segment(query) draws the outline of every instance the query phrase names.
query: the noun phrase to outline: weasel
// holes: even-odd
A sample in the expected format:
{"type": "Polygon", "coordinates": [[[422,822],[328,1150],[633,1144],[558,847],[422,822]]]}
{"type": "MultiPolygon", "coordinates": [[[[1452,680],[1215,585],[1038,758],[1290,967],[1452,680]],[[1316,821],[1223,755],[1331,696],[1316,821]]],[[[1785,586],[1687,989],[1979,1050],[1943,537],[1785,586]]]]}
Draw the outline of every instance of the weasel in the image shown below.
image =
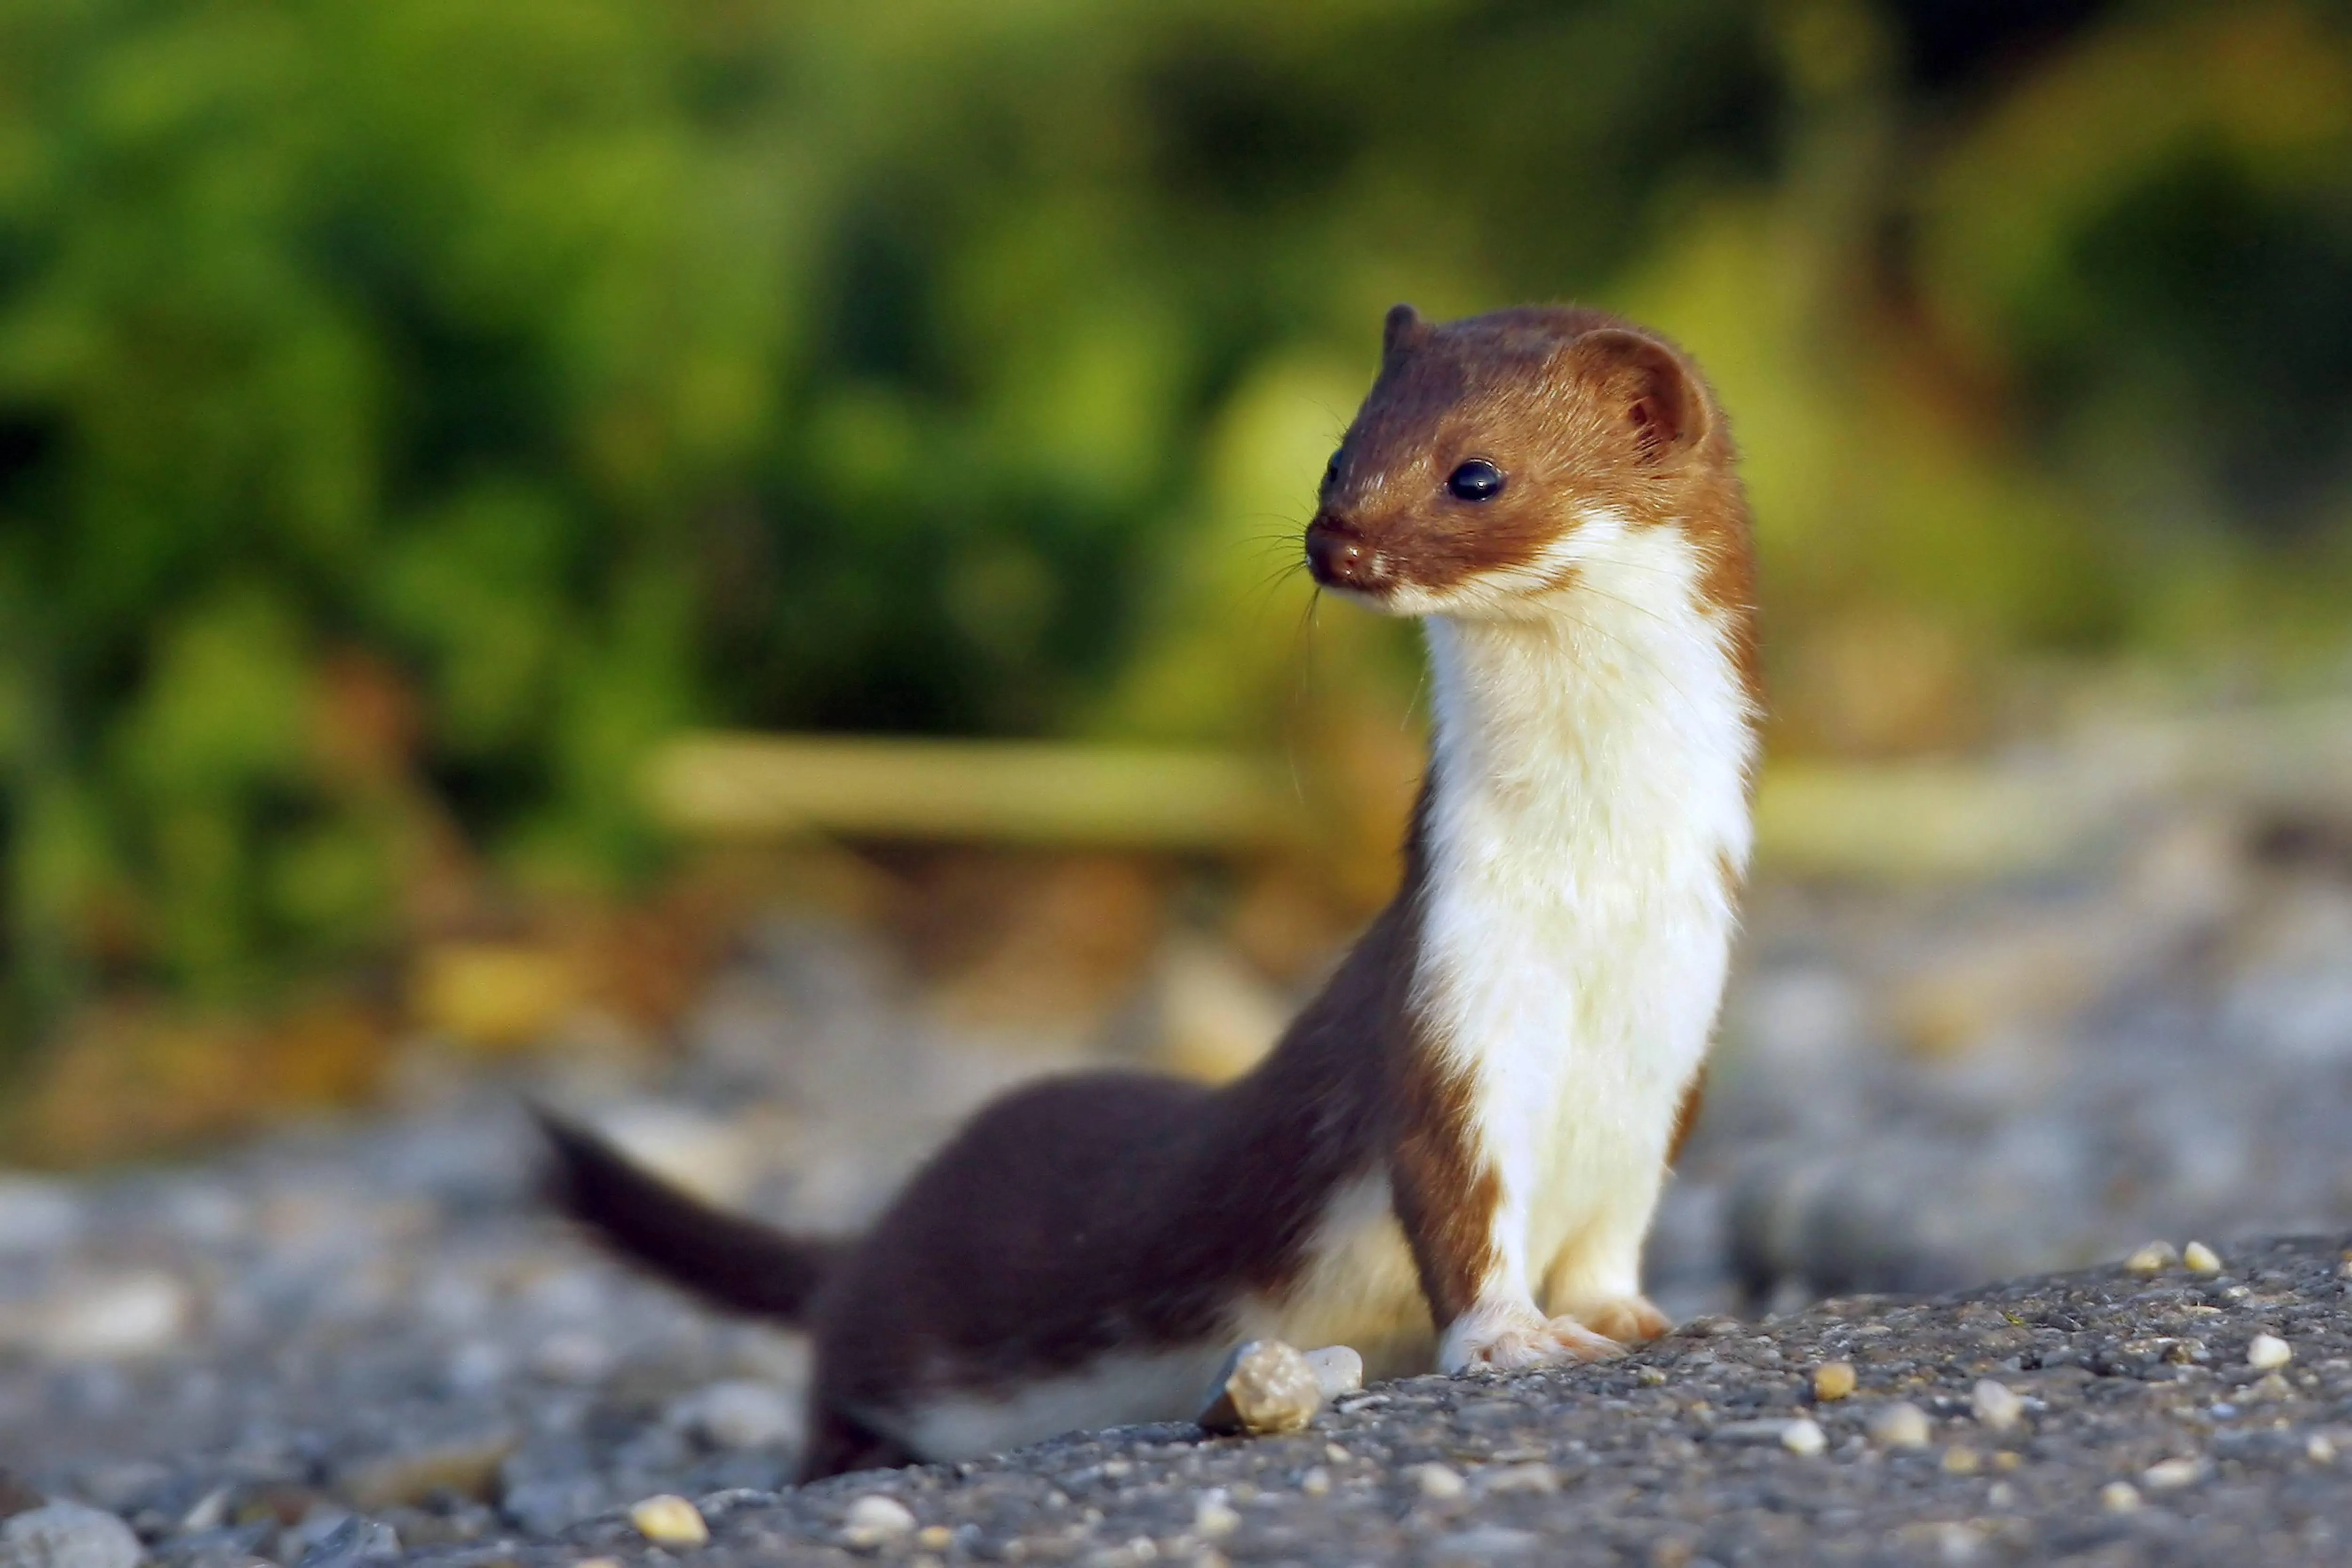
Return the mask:
{"type": "Polygon", "coordinates": [[[1320,587],[1378,612],[1423,618],[1433,682],[1433,751],[1407,841],[1400,891],[1257,1068],[1223,1088],[1111,1072],[1040,1082],[986,1107],[925,1165],[863,1238],[824,1242],[776,1232],[676,1194],[576,1126],[549,1124],[571,1208],[628,1252],[719,1302],[808,1325],[816,1348],[803,1479],[865,1467],[971,1458],[1076,1428],[1192,1417],[1230,1347],[1251,1337],[1356,1347],[1372,1375],[1519,1368],[1608,1357],[1669,1327],[1639,1288],[1640,1252],[1664,1180],[1697,1107],[1748,854],[1758,700],[1749,519],[1722,411],[1687,357],[1657,336],[1593,310],[1524,307],[1437,325],[1400,305],[1387,316],[1379,375],[1323,476],[1305,554],[1320,587]]]}

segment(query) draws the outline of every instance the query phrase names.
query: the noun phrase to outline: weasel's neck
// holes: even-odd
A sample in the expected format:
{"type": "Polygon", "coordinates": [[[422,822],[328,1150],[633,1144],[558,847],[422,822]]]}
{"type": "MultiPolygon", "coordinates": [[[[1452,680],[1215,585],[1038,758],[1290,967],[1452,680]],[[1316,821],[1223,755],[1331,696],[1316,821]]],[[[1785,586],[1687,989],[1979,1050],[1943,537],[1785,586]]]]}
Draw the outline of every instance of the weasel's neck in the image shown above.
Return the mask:
{"type": "Polygon", "coordinates": [[[1670,526],[1615,534],[1603,552],[1578,563],[1576,580],[1524,619],[1471,621],[1433,617],[1426,623],[1434,697],[1434,868],[1536,884],[1581,883],[1556,889],[1572,900],[1702,872],[1711,883],[1745,869],[1751,839],[1746,789],[1754,757],[1754,705],[1737,658],[1744,610],[1713,608],[1699,594],[1705,565],[1681,530],[1670,526]]]}

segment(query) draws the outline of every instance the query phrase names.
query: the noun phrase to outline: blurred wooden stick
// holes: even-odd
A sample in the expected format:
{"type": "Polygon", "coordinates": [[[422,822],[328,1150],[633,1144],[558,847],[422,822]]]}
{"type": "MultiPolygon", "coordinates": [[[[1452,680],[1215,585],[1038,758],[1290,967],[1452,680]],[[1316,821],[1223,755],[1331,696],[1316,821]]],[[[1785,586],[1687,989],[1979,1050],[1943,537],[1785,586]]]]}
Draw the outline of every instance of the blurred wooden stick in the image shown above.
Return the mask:
{"type": "MultiPolygon", "coordinates": [[[[720,735],[682,737],[656,754],[647,784],[656,820],[687,837],[740,840],[804,835],[1232,852],[1286,847],[1314,853],[1311,821],[1287,773],[1270,762],[1231,753],[1061,743],[720,735]]],[[[1898,879],[2000,877],[2056,867],[2129,828],[2135,810],[2162,800],[2200,796],[2270,805],[2352,806],[2352,704],[2329,703],[2112,724],[2023,762],[1781,763],[1768,770],[1758,801],[1759,862],[1771,872],[1898,879]]]]}
{"type": "Polygon", "coordinates": [[[679,739],[656,753],[648,779],[650,805],[658,822],[690,837],[766,839],[811,833],[859,837],[1223,851],[1282,845],[1297,839],[1297,801],[1269,763],[1217,752],[1059,743],[704,734],[679,739]]]}

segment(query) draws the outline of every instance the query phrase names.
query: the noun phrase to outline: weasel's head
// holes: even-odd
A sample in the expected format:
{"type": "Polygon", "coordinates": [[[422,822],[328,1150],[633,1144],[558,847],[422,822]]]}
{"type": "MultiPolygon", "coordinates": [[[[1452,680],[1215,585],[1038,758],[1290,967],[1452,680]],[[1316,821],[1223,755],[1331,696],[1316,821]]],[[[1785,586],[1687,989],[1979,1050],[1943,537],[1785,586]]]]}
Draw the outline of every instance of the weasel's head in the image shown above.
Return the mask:
{"type": "Polygon", "coordinates": [[[1643,530],[1676,526],[1690,535],[1704,571],[1717,589],[1744,603],[1748,523],[1722,420],[1704,383],[1682,354],[1658,337],[1597,311],[1529,307],[1433,325],[1402,304],[1388,313],[1380,375],[1325,473],[1305,548],[1318,584],[1390,614],[1499,617],[1540,614],[1615,545],[1643,530]]]}

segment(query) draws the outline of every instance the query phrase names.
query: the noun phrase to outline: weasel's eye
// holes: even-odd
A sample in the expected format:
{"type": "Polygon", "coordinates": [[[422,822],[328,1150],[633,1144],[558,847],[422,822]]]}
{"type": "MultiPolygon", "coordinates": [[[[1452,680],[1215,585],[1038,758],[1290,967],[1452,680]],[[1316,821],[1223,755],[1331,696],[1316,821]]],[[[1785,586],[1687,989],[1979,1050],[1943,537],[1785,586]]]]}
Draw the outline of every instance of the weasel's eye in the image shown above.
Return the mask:
{"type": "Polygon", "coordinates": [[[1339,476],[1340,461],[1340,453],[1335,450],[1328,463],[1321,480],[1321,487],[1327,489],[1335,484],[1339,476]]]}
{"type": "Polygon", "coordinates": [[[1464,462],[1454,470],[1447,481],[1447,488],[1455,498],[1466,501],[1485,501],[1500,493],[1505,484],[1505,476],[1496,465],[1483,458],[1473,458],[1464,462]]]}

